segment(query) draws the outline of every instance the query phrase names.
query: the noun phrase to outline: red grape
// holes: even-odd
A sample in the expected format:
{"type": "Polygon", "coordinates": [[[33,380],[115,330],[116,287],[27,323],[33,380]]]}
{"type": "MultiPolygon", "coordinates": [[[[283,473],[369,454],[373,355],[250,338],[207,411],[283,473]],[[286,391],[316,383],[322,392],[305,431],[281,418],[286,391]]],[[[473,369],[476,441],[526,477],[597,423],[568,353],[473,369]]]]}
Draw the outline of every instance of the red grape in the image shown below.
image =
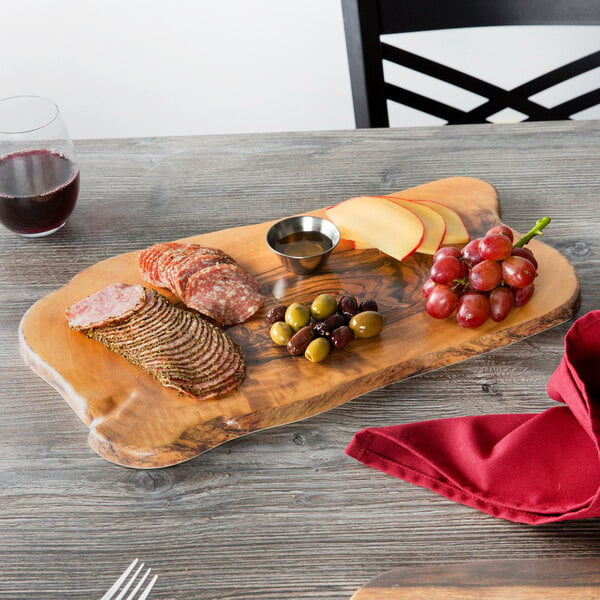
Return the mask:
{"type": "Polygon", "coordinates": [[[426,312],[432,317],[440,319],[446,318],[451,315],[457,305],[458,299],[456,295],[447,285],[440,284],[432,288],[426,301],[426,312]]]}
{"type": "Polygon", "coordinates": [[[435,282],[441,284],[446,284],[450,283],[454,280],[460,278],[463,273],[463,268],[460,261],[455,256],[442,256],[435,261],[432,266],[430,272],[430,278],[435,282]]]}
{"type": "Polygon", "coordinates": [[[502,262],[501,270],[504,282],[508,285],[515,288],[523,288],[530,284],[534,281],[536,274],[536,270],[533,264],[527,259],[520,256],[511,255],[502,262]]]}
{"type": "Polygon", "coordinates": [[[524,306],[530,299],[534,292],[535,288],[533,283],[529,285],[521,288],[514,289],[514,296],[515,300],[514,304],[516,308],[517,307],[524,306]]]}
{"type": "Polygon", "coordinates": [[[491,260],[484,260],[473,267],[472,268],[469,274],[469,282],[472,288],[478,291],[490,291],[499,285],[502,279],[502,268],[498,262],[491,260]]]}
{"type": "Polygon", "coordinates": [[[462,295],[458,302],[458,307],[456,317],[458,324],[463,327],[470,328],[475,328],[481,326],[487,319],[489,315],[489,302],[486,295],[474,293],[467,293],[462,295]]]}
{"type": "Polygon", "coordinates": [[[433,260],[434,262],[439,258],[443,256],[452,256],[456,258],[461,258],[461,252],[458,248],[451,246],[445,246],[438,249],[433,256],[433,260]]]}
{"type": "Polygon", "coordinates": [[[528,248],[522,247],[513,247],[511,253],[511,254],[516,256],[520,256],[529,260],[530,260],[537,270],[538,265],[537,261],[534,256],[532,251],[528,248]]]}
{"type": "Polygon", "coordinates": [[[502,321],[507,317],[514,305],[514,297],[513,292],[509,287],[503,286],[499,286],[492,290],[489,296],[490,317],[493,321],[498,322],[502,321]]]}
{"type": "Polygon", "coordinates": [[[499,234],[503,235],[509,238],[512,243],[514,238],[512,230],[508,226],[504,225],[499,225],[493,227],[487,231],[486,235],[499,234]]]}
{"type": "Polygon", "coordinates": [[[422,287],[422,291],[425,297],[427,298],[431,292],[433,288],[437,285],[431,278],[428,278],[425,282],[422,287]]]}
{"type": "Polygon", "coordinates": [[[479,252],[483,259],[498,260],[503,260],[511,255],[512,247],[512,242],[508,237],[502,234],[488,234],[479,242],[479,252]]]}
{"type": "Polygon", "coordinates": [[[472,240],[464,246],[461,252],[461,255],[464,261],[471,267],[482,261],[483,259],[479,251],[479,243],[482,238],[477,238],[472,240]]]}

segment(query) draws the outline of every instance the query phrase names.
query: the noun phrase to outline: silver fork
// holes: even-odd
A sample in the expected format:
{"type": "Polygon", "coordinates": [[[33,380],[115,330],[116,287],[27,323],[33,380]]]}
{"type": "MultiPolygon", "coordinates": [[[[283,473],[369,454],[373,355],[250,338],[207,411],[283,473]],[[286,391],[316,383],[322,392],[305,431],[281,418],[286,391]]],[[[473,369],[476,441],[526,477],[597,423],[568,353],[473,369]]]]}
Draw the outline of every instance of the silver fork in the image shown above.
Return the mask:
{"type": "MultiPolygon", "coordinates": [[[[121,590],[118,596],[114,596],[134,568],[138,562],[137,557],[115,582],[109,590],[102,596],[101,600],[122,600],[133,584],[144,567],[144,563],[140,563],[137,569],[121,590]]],[[[126,600],[133,600],[150,573],[152,569],[148,568],[129,595],[127,596],[126,600]]],[[[154,575],[137,600],[145,600],[150,593],[158,577],[157,575],[154,575]]]]}

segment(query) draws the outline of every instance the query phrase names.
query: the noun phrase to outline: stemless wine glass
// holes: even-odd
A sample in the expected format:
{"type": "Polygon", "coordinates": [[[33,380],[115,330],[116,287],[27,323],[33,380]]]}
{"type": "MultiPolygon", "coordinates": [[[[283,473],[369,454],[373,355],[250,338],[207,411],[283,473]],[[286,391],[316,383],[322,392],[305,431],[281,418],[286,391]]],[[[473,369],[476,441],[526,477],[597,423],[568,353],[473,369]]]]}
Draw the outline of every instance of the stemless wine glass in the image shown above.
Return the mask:
{"type": "Polygon", "coordinates": [[[74,209],[79,190],[79,169],[76,163],[73,144],[62,120],[57,105],[49,99],[38,96],[16,96],[0,100],[0,222],[10,230],[26,237],[39,237],[52,234],[63,226],[74,209]]]}

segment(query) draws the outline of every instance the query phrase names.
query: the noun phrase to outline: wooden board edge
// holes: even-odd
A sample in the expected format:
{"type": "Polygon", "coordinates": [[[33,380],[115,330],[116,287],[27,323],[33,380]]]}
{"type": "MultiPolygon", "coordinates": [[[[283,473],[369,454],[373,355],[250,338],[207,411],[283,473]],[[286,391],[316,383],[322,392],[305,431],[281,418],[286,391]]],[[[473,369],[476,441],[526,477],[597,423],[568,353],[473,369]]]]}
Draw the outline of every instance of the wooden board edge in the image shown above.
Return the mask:
{"type": "Polygon", "coordinates": [[[355,591],[349,600],[382,600],[401,599],[426,600],[457,598],[469,600],[508,598],[535,600],[558,600],[564,598],[587,600],[598,597],[600,586],[600,560],[591,558],[500,559],[494,559],[419,565],[407,565],[389,570],[376,576],[355,591]]]}
{"type": "Polygon", "coordinates": [[[482,584],[472,587],[459,585],[453,586],[408,586],[389,588],[371,587],[359,590],[353,594],[350,600],[449,600],[453,599],[468,600],[497,600],[501,599],[524,600],[583,600],[594,600],[600,593],[600,585],[560,586],[538,585],[534,586],[520,585],[489,585],[482,584]]]}
{"type": "Polygon", "coordinates": [[[47,383],[65,399],[73,411],[84,424],[89,427],[92,421],[92,418],[87,409],[87,403],[64,378],[51,366],[46,362],[39,358],[27,342],[24,332],[23,324],[27,314],[35,307],[35,303],[23,316],[20,322],[18,330],[18,346],[19,352],[25,364],[37,375],[47,383]]]}

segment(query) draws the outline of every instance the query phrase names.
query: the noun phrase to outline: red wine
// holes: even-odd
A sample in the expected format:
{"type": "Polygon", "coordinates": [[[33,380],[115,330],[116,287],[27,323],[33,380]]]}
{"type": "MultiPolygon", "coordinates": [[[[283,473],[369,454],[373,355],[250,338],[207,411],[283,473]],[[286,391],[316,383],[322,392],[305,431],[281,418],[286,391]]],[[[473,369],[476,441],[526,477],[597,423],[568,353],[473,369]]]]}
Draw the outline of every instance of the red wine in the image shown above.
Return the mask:
{"type": "Polygon", "coordinates": [[[79,186],[79,169],[71,160],[60,154],[47,150],[27,150],[0,157],[0,221],[9,229],[16,233],[32,235],[54,231],[63,225],[73,210],[78,196],[79,186]]]}

